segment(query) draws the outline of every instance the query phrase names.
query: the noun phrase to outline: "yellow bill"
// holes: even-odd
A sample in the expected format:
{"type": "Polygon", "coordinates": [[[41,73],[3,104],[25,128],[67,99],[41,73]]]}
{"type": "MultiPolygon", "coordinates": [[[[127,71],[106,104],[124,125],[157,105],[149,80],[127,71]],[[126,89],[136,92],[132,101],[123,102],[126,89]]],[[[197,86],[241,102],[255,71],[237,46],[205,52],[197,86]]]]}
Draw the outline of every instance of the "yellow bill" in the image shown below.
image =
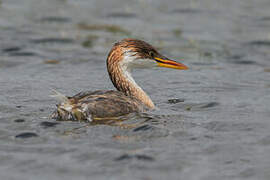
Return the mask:
{"type": "Polygon", "coordinates": [[[161,58],[156,57],[154,58],[158,64],[158,66],[162,67],[171,68],[183,70],[187,70],[188,68],[187,66],[181,63],[171,60],[166,59],[165,61],[165,59],[161,59],[161,58]]]}

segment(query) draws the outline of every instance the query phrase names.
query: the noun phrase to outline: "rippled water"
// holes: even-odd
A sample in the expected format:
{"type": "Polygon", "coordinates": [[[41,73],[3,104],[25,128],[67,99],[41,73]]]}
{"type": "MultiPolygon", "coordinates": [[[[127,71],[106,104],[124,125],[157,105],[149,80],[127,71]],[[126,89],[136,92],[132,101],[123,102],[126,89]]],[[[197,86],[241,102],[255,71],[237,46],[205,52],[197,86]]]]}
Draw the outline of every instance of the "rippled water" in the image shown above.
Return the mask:
{"type": "Polygon", "coordinates": [[[0,135],[1,140],[0,151],[0,175],[1,179],[117,179],[201,179],[206,180],[245,179],[270,179],[270,118],[270,0],[229,0],[223,1],[207,0],[203,1],[191,0],[152,1],[148,0],[131,1],[117,0],[110,1],[100,0],[93,1],[81,0],[76,1],[68,0],[1,0],[0,5],[0,135]],[[143,114],[132,114],[117,121],[94,123],[90,124],[75,122],[57,122],[47,118],[55,107],[56,101],[50,98],[51,90],[55,89],[67,95],[72,95],[83,90],[112,89],[105,67],[106,56],[113,43],[125,37],[131,37],[145,40],[160,49],[163,54],[186,64],[190,67],[190,71],[179,71],[166,69],[139,70],[133,74],[137,81],[149,94],[160,109],[143,114]]]}

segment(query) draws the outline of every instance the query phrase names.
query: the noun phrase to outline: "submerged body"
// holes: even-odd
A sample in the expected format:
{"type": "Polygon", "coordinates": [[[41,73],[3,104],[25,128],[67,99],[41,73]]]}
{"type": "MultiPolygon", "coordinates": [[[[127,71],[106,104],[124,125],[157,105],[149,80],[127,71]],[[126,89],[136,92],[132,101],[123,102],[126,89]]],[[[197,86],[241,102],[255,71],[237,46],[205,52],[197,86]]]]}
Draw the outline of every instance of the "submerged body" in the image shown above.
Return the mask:
{"type": "Polygon", "coordinates": [[[113,117],[117,117],[134,112],[141,112],[147,110],[148,108],[134,97],[127,96],[123,93],[119,91],[103,91],[91,91],[81,92],[72,97],[69,97],[57,106],[57,110],[53,113],[52,117],[56,119],[63,120],[72,120],[72,121],[76,120],[81,121],[86,120],[91,121],[94,119],[113,117]]]}
{"type": "Polygon", "coordinates": [[[134,112],[140,112],[155,108],[154,104],[150,98],[136,83],[132,77],[131,74],[132,69],[137,68],[148,68],[158,66],[179,69],[186,69],[188,68],[184,65],[171,60],[160,54],[149,44],[143,41],[134,39],[123,39],[123,40],[115,44],[108,55],[107,62],[107,69],[112,82],[118,91],[95,91],[93,92],[89,91],[80,93],[72,97],[66,97],[60,94],[54,95],[59,99],[61,99],[61,103],[57,105],[57,110],[52,115],[53,118],[60,120],[85,120],[92,121],[93,119],[115,117],[125,115],[134,112]]]}

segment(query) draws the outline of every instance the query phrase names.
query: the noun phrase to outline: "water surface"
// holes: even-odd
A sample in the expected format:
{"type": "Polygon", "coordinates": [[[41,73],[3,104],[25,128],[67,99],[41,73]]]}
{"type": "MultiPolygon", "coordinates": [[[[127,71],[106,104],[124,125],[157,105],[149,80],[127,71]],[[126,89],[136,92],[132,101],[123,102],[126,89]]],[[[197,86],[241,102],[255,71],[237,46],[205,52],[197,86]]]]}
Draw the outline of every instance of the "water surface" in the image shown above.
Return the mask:
{"type": "Polygon", "coordinates": [[[22,180],[37,179],[106,179],[201,179],[206,180],[245,179],[269,179],[270,118],[270,35],[270,2],[266,0],[251,1],[241,0],[216,1],[212,0],[201,1],[189,0],[152,1],[96,0],[90,2],[85,0],[39,0],[1,0],[0,7],[0,135],[1,140],[0,153],[0,179],[18,179],[22,180]],[[113,89],[106,72],[105,59],[113,43],[127,37],[142,39],[152,44],[167,56],[182,62],[191,68],[187,71],[164,69],[139,70],[134,73],[135,79],[151,97],[157,106],[158,110],[138,115],[132,114],[119,122],[103,123],[57,122],[48,118],[55,107],[56,101],[49,97],[53,88],[67,95],[72,95],[83,90],[113,89]]]}

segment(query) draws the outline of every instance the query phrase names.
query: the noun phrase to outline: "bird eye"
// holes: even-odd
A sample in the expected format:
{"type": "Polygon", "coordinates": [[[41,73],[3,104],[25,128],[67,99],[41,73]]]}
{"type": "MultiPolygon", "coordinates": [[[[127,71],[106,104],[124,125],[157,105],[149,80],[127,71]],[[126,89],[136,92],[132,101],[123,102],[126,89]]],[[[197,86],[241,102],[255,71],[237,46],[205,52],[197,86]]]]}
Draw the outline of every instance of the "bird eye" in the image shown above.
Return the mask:
{"type": "Polygon", "coordinates": [[[150,51],[149,54],[150,57],[154,57],[154,52],[152,51],[150,51]]]}

